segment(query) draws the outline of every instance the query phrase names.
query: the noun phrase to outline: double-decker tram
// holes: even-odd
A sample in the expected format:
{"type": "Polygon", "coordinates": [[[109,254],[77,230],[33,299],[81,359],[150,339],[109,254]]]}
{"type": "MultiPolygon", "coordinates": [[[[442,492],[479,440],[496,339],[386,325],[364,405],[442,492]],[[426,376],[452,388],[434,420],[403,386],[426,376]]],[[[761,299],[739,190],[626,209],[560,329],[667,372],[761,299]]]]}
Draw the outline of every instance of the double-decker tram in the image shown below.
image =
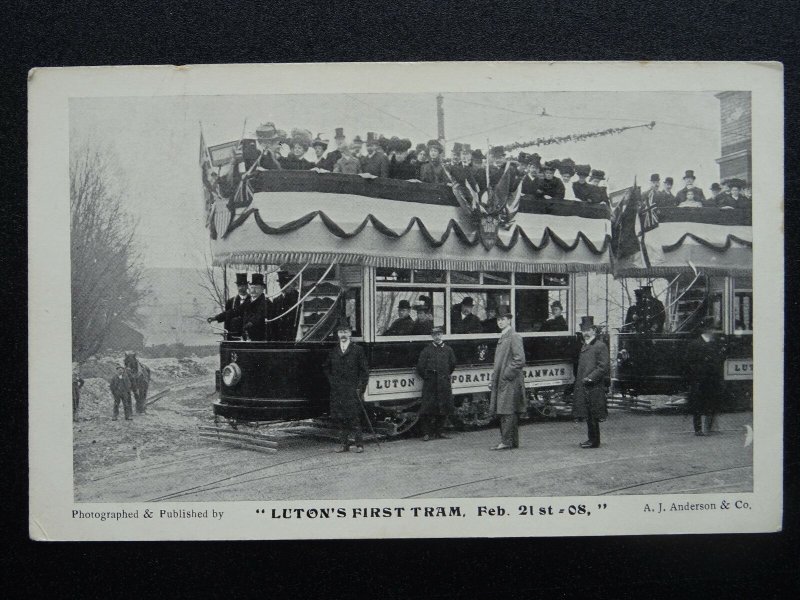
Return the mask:
{"type": "Polygon", "coordinates": [[[688,208],[669,207],[658,209],[658,225],[640,237],[640,250],[614,262],[614,275],[625,278],[630,287],[634,287],[635,277],[642,285],[637,291],[637,301],[628,308],[625,322],[617,334],[617,357],[616,372],[612,380],[615,389],[625,394],[675,394],[687,391],[685,356],[687,345],[702,329],[714,331],[713,340],[719,360],[719,378],[727,399],[727,408],[750,408],[752,404],[753,344],[752,230],[750,209],[688,208]]]}
{"type": "Polygon", "coordinates": [[[452,376],[458,421],[468,424],[488,423],[488,393],[495,348],[499,335],[495,315],[501,308],[513,312],[514,326],[524,339],[526,357],[525,380],[534,413],[573,383],[573,363],[580,346],[575,327],[577,314],[583,310],[575,294],[576,273],[606,272],[609,266],[610,228],[609,207],[565,200],[539,200],[517,195],[488,206],[482,199],[466,205],[448,185],[312,171],[271,170],[255,173],[249,182],[253,200],[239,206],[217,201],[208,220],[214,264],[232,271],[266,274],[267,298],[288,297],[296,299],[283,313],[267,319],[267,341],[229,340],[221,342],[219,396],[214,405],[215,415],[237,421],[265,421],[315,418],[327,414],[329,387],[321,369],[326,355],[334,345],[336,323],[345,318],[350,324],[354,342],[365,347],[371,371],[364,401],[375,417],[396,435],[410,429],[416,422],[423,384],[414,367],[434,325],[444,327],[444,339],[455,351],[458,366],[452,376]],[[564,319],[552,319],[559,306],[564,319]]]}

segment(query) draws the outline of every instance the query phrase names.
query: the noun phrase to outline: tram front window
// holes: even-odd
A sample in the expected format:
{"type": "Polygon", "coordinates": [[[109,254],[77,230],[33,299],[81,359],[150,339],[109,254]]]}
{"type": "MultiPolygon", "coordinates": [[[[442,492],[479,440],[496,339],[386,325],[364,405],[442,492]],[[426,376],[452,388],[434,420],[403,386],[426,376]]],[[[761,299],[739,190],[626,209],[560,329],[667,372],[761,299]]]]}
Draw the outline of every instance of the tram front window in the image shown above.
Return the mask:
{"type": "Polygon", "coordinates": [[[379,336],[429,336],[432,328],[436,326],[444,326],[445,316],[445,295],[444,290],[435,290],[428,288],[409,288],[378,289],[375,298],[376,330],[379,336]]]}

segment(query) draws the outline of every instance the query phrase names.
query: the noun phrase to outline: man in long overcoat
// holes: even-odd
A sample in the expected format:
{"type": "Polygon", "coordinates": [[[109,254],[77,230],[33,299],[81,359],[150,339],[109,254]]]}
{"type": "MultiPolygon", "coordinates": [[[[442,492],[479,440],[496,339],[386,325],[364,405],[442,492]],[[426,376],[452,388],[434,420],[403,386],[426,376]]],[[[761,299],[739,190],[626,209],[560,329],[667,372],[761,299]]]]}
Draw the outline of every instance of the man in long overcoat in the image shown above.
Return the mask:
{"type": "Polygon", "coordinates": [[[330,417],[339,425],[341,446],[335,452],[348,452],[350,447],[349,436],[353,433],[357,453],[363,452],[363,442],[360,419],[362,412],[361,398],[369,381],[369,366],[364,350],[359,346],[351,342],[351,327],[348,321],[344,319],[337,324],[338,343],[330,352],[323,366],[323,370],[330,384],[330,417]]]}
{"type": "Polygon", "coordinates": [[[225,340],[240,340],[242,336],[242,317],[244,304],[249,303],[247,273],[236,273],[236,282],[238,294],[226,300],[224,310],[220,313],[207,319],[208,324],[214,321],[224,323],[225,335],[225,340]]]}
{"type": "Polygon", "coordinates": [[[443,331],[441,327],[437,326],[430,331],[434,342],[426,346],[420,354],[416,367],[416,371],[423,380],[422,403],[420,414],[422,418],[423,441],[428,441],[433,438],[449,439],[443,432],[443,427],[448,415],[453,415],[454,409],[451,382],[451,375],[456,366],[456,358],[453,349],[444,344],[442,337],[443,331]]]}
{"type": "Polygon", "coordinates": [[[267,339],[266,330],[267,300],[264,294],[265,287],[263,274],[259,273],[254,273],[251,278],[250,293],[250,301],[243,306],[242,312],[243,328],[244,334],[249,341],[263,341],[267,339]]]}
{"type": "Polygon", "coordinates": [[[505,450],[519,447],[519,415],[526,412],[526,404],[524,378],[525,353],[522,338],[512,327],[512,314],[506,309],[500,309],[497,318],[497,323],[501,330],[495,354],[492,380],[490,384],[490,410],[492,415],[498,415],[500,419],[501,442],[491,450],[505,450]]]}
{"type": "Polygon", "coordinates": [[[112,420],[116,421],[118,419],[120,402],[123,404],[125,420],[132,420],[132,405],[131,396],[132,388],[124,367],[118,365],[116,374],[110,381],[110,387],[114,400],[112,420]]]}
{"type": "Polygon", "coordinates": [[[689,385],[688,410],[693,416],[693,423],[695,435],[702,436],[710,434],[714,416],[718,412],[723,399],[722,392],[722,360],[716,340],[713,317],[707,317],[702,322],[699,335],[689,343],[686,353],[686,366],[685,371],[689,385]]]}
{"type": "Polygon", "coordinates": [[[584,343],[579,353],[575,381],[573,403],[573,418],[587,420],[588,439],[579,445],[583,448],[596,448],[600,446],[600,437],[599,422],[607,417],[606,390],[606,379],[610,372],[610,364],[609,351],[605,344],[597,338],[597,329],[593,322],[593,316],[582,317],[580,328],[584,343]]]}

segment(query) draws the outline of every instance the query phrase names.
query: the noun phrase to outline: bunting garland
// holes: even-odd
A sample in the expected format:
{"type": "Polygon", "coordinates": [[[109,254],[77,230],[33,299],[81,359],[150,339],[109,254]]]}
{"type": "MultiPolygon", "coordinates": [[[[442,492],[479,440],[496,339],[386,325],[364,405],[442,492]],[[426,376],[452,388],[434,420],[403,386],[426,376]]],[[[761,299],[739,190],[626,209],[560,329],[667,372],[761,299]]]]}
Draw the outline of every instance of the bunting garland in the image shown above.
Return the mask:
{"type": "Polygon", "coordinates": [[[644,127],[652,130],[655,125],[655,120],[649,123],[640,125],[612,128],[596,131],[579,133],[562,136],[541,137],[525,142],[516,142],[503,146],[504,150],[508,152],[524,148],[535,146],[543,146],[555,144],[560,144],[572,142],[580,142],[588,139],[610,135],[618,134],[632,129],[644,127]]]}

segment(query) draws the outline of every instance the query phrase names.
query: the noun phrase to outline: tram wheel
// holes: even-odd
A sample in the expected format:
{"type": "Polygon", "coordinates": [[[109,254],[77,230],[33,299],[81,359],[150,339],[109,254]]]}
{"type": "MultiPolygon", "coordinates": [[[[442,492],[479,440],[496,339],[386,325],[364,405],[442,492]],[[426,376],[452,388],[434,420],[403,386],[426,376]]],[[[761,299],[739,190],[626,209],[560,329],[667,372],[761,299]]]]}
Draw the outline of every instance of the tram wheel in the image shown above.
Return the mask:
{"type": "Polygon", "coordinates": [[[528,391],[528,412],[532,417],[550,419],[568,415],[570,411],[566,399],[566,395],[564,389],[550,389],[538,390],[534,388],[528,391]]]}
{"type": "Polygon", "coordinates": [[[455,407],[455,412],[450,418],[453,425],[458,429],[476,429],[488,426],[492,421],[493,417],[490,411],[490,397],[489,393],[478,393],[461,396],[461,403],[455,407]]]}
{"type": "Polygon", "coordinates": [[[402,435],[409,432],[415,427],[419,420],[419,411],[421,407],[418,401],[401,407],[385,408],[376,407],[373,414],[377,417],[376,420],[375,429],[381,433],[390,437],[394,437],[402,435]]]}

